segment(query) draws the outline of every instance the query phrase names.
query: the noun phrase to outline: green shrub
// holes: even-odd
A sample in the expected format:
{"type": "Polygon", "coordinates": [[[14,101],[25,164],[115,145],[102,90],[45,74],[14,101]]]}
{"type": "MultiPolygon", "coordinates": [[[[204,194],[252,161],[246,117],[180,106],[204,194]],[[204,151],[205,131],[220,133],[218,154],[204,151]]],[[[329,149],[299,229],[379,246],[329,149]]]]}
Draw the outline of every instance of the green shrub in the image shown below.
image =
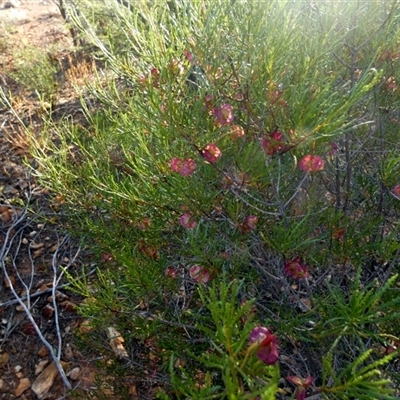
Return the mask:
{"type": "Polygon", "coordinates": [[[67,121],[45,132],[33,145],[41,179],[64,203],[70,214],[71,227],[96,249],[100,262],[97,282],[89,287],[84,279],[74,281],[77,289],[89,298],[80,311],[98,327],[115,326],[129,343],[142,343],[142,357],[130,362],[124,373],[148,380],[143,372],[149,364],[159,373],[152,380],[160,389],[159,398],[236,399],[291,397],[290,384],[278,385],[278,373],[296,386],[295,398],[318,392],[325,398],[396,398],[398,388],[389,380],[396,351],[399,295],[396,289],[399,254],[398,214],[400,207],[400,168],[398,128],[399,91],[397,85],[399,56],[398,5],[395,1],[356,2],[236,1],[175,0],[137,3],[131,9],[115,5],[113,30],[97,32],[84,14],[72,14],[75,24],[102,53],[108,69],[89,90],[100,106],[95,110],[86,108],[88,128],[70,126],[67,121]],[[263,366],[262,351],[275,354],[278,337],[281,365],[263,366]],[[265,339],[249,344],[256,326],[269,327],[265,339]]]}
{"type": "Polygon", "coordinates": [[[41,99],[48,101],[52,99],[57,89],[56,76],[57,68],[46,53],[33,47],[25,47],[13,52],[13,56],[16,61],[13,71],[10,72],[10,76],[17,82],[23,85],[26,90],[34,93],[41,99]]]}

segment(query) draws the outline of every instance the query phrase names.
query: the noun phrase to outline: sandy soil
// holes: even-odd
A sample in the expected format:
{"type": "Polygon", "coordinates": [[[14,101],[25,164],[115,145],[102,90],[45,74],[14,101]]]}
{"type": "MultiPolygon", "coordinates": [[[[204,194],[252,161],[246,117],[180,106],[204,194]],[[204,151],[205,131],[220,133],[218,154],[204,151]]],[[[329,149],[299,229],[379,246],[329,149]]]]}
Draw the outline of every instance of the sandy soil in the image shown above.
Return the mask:
{"type": "Polygon", "coordinates": [[[2,5],[0,2],[0,27],[3,37],[6,33],[7,39],[12,42],[14,46],[21,46],[32,45],[44,48],[63,43],[68,46],[71,41],[68,32],[63,25],[63,19],[55,2],[48,0],[20,0],[20,5],[16,7],[4,8],[7,1],[3,0],[2,5]]]}

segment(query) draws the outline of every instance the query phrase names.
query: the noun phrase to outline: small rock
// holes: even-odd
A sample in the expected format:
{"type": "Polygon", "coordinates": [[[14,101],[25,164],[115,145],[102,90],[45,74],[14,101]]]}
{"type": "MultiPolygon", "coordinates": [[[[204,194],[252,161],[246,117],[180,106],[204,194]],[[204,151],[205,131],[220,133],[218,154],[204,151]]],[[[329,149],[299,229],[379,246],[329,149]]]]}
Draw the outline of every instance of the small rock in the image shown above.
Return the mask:
{"type": "Polygon", "coordinates": [[[68,360],[73,358],[74,357],[74,353],[70,345],[68,344],[67,344],[64,350],[64,355],[65,359],[69,359],[68,360]]]}
{"type": "Polygon", "coordinates": [[[7,280],[7,278],[4,278],[4,283],[6,288],[11,288],[9,287],[14,286],[15,282],[15,278],[14,276],[10,276],[7,280]]]}
{"type": "Polygon", "coordinates": [[[23,367],[20,365],[16,365],[14,368],[14,372],[17,374],[18,373],[22,370],[23,367]]]}
{"type": "Polygon", "coordinates": [[[7,365],[7,364],[9,360],[9,354],[7,353],[3,353],[1,354],[0,355],[0,368],[2,368],[7,365]]]}
{"type": "MultiPolygon", "coordinates": [[[[32,389],[36,395],[40,399],[44,399],[47,393],[53,384],[55,380],[59,373],[57,368],[55,362],[52,362],[49,366],[45,368],[41,374],[40,374],[32,385],[32,389]]],[[[61,365],[65,370],[67,363],[61,361],[61,365]]]]}
{"type": "Polygon", "coordinates": [[[35,367],[35,376],[39,375],[49,363],[49,360],[45,359],[40,361],[39,362],[35,367]]]}
{"type": "Polygon", "coordinates": [[[75,367],[69,372],[68,377],[72,380],[78,380],[81,374],[81,369],[79,367],[75,367]]]}
{"type": "Polygon", "coordinates": [[[15,388],[14,394],[16,397],[20,397],[24,391],[26,391],[31,385],[29,378],[22,378],[21,380],[20,378],[19,384],[16,389],[15,388]]]}
{"type": "Polygon", "coordinates": [[[42,314],[45,318],[49,320],[50,319],[53,317],[55,310],[51,305],[47,304],[42,309],[42,314]]]}
{"type": "Polygon", "coordinates": [[[92,324],[90,320],[84,320],[80,325],[78,329],[79,333],[84,334],[90,333],[94,331],[95,329],[95,328],[92,324]]]}
{"type": "Polygon", "coordinates": [[[2,379],[0,379],[0,393],[4,393],[8,389],[6,384],[4,380],[2,379]]]}
{"type": "Polygon", "coordinates": [[[67,300],[60,303],[60,306],[62,306],[64,310],[64,311],[69,312],[76,312],[77,310],[77,306],[76,304],[72,302],[67,300]]]}
{"type": "Polygon", "coordinates": [[[28,336],[32,336],[36,335],[36,331],[34,325],[30,322],[29,322],[25,324],[21,327],[21,330],[24,334],[28,336]]]}
{"type": "Polygon", "coordinates": [[[9,0],[4,4],[4,8],[6,9],[11,8],[15,8],[19,6],[21,5],[19,4],[21,4],[19,0],[9,0]]]}
{"type": "Polygon", "coordinates": [[[49,355],[49,349],[45,346],[44,345],[39,349],[38,354],[41,357],[45,357],[49,355]]]}

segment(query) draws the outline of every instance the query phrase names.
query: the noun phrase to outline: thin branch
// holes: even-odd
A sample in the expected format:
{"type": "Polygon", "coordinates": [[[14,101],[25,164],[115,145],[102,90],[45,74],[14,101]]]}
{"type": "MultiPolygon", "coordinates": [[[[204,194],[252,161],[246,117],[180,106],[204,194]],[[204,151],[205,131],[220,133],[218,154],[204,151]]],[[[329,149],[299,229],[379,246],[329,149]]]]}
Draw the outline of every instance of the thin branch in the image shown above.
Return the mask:
{"type": "Polygon", "coordinates": [[[28,307],[17,293],[15,289],[7,268],[5,261],[12,247],[14,240],[28,224],[26,224],[15,233],[17,227],[26,220],[28,212],[26,206],[19,217],[14,211],[15,219],[8,228],[5,235],[3,245],[0,251],[0,265],[3,271],[7,284],[15,298],[24,311],[39,337],[41,341],[49,351],[50,354],[62,379],[64,384],[69,389],[73,388],[68,380],[59,359],[54,352],[53,346],[46,340],[41,331],[28,307]]]}

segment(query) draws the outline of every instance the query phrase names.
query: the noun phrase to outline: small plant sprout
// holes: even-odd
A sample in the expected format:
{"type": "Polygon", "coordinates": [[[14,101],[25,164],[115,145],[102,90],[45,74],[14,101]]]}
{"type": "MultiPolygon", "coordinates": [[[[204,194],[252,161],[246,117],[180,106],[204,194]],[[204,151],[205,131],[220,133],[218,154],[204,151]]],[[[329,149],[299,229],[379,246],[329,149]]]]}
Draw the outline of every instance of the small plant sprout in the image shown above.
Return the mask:
{"type": "Polygon", "coordinates": [[[250,333],[250,342],[254,344],[257,349],[257,357],[267,365],[272,365],[276,363],[279,357],[278,346],[278,340],[276,335],[272,334],[268,328],[260,326],[253,329],[250,333]]]}
{"type": "Polygon", "coordinates": [[[296,386],[295,397],[296,400],[304,400],[306,396],[306,392],[307,390],[313,382],[314,378],[311,376],[309,376],[305,378],[301,378],[297,376],[287,376],[286,379],[287,380],[296,386]]]}
{"type": "Polygon", "coordinates": [[[309,269],[307,265],[303,263],[299,257],[296,257],[291,260],[287,260],[284,265],[284,269],[283,270],[286,275],[296,280],[305,279],[309,277],[309,269]]]}
{"type": "Polygon", "coordinates": [[[206,161],[210,163],[215,163],[222,155],[222,153],[220,149],[213,143],[209,143],[202,151],[202,154],[206,161]]]}
{"type": "Polygon", "coordinates": [[[320,157],[315,155],[305,155],[307,156],[303,157],[299,163],[299,167],[302,171],[309,172],[315,172],[320,171],[324,169],[325,164],[324,160],[320,157]]]}

